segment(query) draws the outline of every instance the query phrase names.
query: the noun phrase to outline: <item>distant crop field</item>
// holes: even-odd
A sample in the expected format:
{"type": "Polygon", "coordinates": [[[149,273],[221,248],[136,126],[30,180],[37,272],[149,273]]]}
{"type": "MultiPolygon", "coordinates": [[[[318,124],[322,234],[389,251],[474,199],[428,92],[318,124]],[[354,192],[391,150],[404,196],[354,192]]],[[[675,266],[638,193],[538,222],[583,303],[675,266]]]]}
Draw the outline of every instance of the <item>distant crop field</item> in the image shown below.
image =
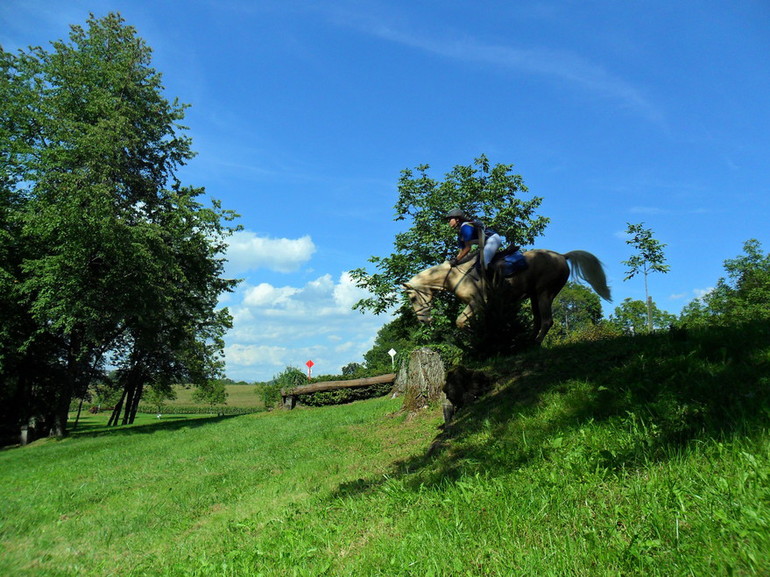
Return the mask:
{"type": "MultiPolygon", "coordinates": [[[[230,407],[243,408],[264,408],[262,400],[257,393],[257,385],[226,385],[226,390],[228,394],[226,405],[230,407]]],[[[176,406],[204,406],[193,399],[194,388],[186,388],[178,385],[175,389],[177,393],[177,399],[172,401],[167,401],[166,405],[171,409],[176,406]]]]}

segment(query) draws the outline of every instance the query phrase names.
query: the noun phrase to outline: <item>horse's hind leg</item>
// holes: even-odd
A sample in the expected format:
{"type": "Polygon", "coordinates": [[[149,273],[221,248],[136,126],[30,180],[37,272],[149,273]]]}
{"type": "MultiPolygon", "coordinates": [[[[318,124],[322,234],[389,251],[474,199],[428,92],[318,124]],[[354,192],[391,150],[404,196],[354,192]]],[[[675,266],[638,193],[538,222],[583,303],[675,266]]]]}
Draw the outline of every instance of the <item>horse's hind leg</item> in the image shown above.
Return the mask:
{"type": "MultiPolygon", "coordinates": [[[[537,333],[535,339],[537,343],[541,343],[553,325],[552,304],[555,296],[548,294],[541,294],[537,300],[537,310],[535,324],[537,333]]],[[[533,303],[533,314],[535,311],[535,306],[533,303]]]]}
{"type": "Polygon", "coordinates": [[[534,298],[530,298],[531,309],[533,317],[534,328],[533,335],[537,343],[539,343],[538,337],[540,333],[542,321],[541,320],[541,316],[538,299],[534,298]]]}

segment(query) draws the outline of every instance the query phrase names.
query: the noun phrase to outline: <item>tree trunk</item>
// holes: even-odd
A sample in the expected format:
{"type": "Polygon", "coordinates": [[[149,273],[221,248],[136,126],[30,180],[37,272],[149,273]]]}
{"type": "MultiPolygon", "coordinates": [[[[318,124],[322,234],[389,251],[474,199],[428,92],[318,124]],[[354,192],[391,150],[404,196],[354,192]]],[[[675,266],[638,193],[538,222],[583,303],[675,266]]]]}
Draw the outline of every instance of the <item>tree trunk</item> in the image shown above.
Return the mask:
{"type": "Polygon", "coordinates": [[[125,386],[126,390],[126,397],[124,410],[123,414],[123,418],[121,424],[125,425],[129,424],[129,419],[131,411],[133,406],[135,391],[136,388],[132,378],[129,376],[125,386]]]}
{"type": "Polygon", "coordinates": [[[49,436],[60,438],[65,436],[67,432],[67,424],[70,404],[72,396],[65,384],[65,389],[60,392],[53,416],[49,436]]]}
{"type": "Polygon", "coordinates": [[[129,425],[134,423],[139,404],[140,403],[143,391],[143,383],[139,382],[135,387],[136,391],[134,397],[129,417],[129,425]]]}
{"type": "Polygon", "coordinates": [[[81,397],[75,421],[73,425],[73,430],[77,428],[81,414],[84,401],[83,397],[82,399],[81,397]]]}
{"type": "Polygon", "coordinates": [[[124,387],[121,397],[119,401],[113,409],[112,414],[109,420],[107,425],[108,427],[117,425],[122,409],[126,396],[126,388],[124,387]]]}
{"type": "Polygon", "coordinates": [[[403,406],[406,411],[413,412],[443,400],[443,394],[442,390],[445,383],[445,371],[443,362],[439,354],[425,347],[414,350],[410,354],[406,371],[400,371],[396,383],[395,389],[404,388],[404,399],[403,406]],[[398,379],[404,379],[400,384],[398,379]]]}

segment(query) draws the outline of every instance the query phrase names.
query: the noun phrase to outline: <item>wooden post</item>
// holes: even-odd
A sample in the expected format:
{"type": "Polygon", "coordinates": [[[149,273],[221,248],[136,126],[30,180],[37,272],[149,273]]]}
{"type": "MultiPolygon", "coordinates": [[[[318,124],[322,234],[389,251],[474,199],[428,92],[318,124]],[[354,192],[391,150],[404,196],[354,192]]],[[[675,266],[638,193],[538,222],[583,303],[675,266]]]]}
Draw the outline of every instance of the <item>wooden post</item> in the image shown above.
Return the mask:
{"type": "Polygon", "coordinates": [[[291,394],[285,394],[282,390],[282,402],[283,408],[290,410],[294,408],[296,404],[296,397],[291,394]]]}

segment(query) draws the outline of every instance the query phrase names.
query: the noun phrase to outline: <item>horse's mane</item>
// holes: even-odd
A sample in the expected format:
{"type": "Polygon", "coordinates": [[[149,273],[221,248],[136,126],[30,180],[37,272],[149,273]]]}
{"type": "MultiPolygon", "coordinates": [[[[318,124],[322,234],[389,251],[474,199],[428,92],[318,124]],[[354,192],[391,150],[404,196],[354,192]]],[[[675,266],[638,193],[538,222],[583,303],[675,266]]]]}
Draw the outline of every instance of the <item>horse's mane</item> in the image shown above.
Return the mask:
{"type": "Polygon", "coordinates": [[[434,280],[440,276],[444,276],[448,273],[449,266],[449,262],[442,262],[418,273],[409,280],[406,284],[408,287],[415,288],[431,288],[438,289],[443,288],[443,284],[434,280]]]}
{"type": "Polygon", "coordinates": [[[446,283],[447,277],[455,270],[463,273],[463,279],[471,271],[478,259],[478,254],[474,252],[473,254],[465,258],[459,263],[453,266],[447,261],[441,263],[433,266],[418,273],[405,284],[407,288],[418,289],[447,290],[446,283]]]}

